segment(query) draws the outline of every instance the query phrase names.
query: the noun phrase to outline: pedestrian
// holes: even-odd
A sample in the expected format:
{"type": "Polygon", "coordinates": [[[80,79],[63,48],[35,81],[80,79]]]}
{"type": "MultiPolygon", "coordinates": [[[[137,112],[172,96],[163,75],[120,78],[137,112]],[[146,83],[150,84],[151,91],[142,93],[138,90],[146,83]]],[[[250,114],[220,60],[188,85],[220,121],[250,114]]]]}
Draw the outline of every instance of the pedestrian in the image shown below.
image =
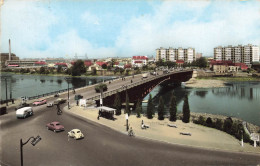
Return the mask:
{"type": "Polygon", "coordinates": [[[79,100],[76,101],[78,107],[79,104],[79,100]]]}
{"type": "Polygon", "coordinates": [[[131,83],[133,83],[133,80],[131,80],[131,83]]]}

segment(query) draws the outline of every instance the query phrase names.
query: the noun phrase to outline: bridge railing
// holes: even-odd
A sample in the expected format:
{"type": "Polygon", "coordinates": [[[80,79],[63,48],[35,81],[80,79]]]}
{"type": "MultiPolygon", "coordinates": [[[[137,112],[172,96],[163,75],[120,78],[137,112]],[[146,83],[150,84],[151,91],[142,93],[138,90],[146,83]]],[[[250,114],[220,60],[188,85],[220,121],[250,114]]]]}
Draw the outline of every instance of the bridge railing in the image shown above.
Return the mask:
{"type": "MultiPolygon", "coordinates": [[[[103,98],[116,94],[117,92],[121,92],[125,90],[126,89],[129,89],[142,84],[146,82],[147,82],[160,78],[169,76],[174,72],[169,72],[171,73],[168,73],[160,75],[147,78],[145,78],[140,81],[134,82],[125,86],[125,88],[123,86],[117,89],[110,91],[104,92],[103,94],[103,98]]],[[[100,94],[96,95],[87,99],[91,100],[99,100],[100,98],[100,94]]],[[[178,71],[178,73],[185,72],[187,71],[178,71]]],[[[161,84],[164,81],[160,81],[161,84]]],[[[165,78],[168,79],[170,78],[165,78]]]]}

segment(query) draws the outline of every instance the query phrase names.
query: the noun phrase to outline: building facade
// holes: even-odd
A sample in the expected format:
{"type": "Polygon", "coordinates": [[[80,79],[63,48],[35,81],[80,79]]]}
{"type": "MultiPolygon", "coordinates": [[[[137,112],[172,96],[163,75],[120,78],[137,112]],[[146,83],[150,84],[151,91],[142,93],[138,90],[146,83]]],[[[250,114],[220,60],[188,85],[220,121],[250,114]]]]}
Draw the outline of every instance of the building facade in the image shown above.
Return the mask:
{"type": "Polygon", "coordinates": [[[259,62],[259,47],[251,44],[247,44],[249,45],[241,46],[243,45],[233,46],[230,45],[226,47],[219,46],[214,48],[214,60],[219,61],[230,61],[230,60],[234,63],[243,63],[250,67],[253,62],[259,62]]]}
{"type": "Polygon", "coordinates": [[[194,61],[196,58],[195,54],[195,50],[194,48],[190,48],[184,49],[180,47],[179,48],[175,48],[169,47],[169,49],[168,49],[161,47],[157,49],[156,50],[156,61],[162,60],[165,61],[169,61],[176,62],[178,60],[182,60],[186,63],[190,63],[194,61]]]}
{"type": "MultiPolygon", "coordinates": [[[[141,67],[148,64],[148,57],[146,56],[133,56],[132,59],[132,66],[135,67],[141,67]]],[[[166,50],[163,50],[163,57],[167,56],[166,55],[166,50]]]]}

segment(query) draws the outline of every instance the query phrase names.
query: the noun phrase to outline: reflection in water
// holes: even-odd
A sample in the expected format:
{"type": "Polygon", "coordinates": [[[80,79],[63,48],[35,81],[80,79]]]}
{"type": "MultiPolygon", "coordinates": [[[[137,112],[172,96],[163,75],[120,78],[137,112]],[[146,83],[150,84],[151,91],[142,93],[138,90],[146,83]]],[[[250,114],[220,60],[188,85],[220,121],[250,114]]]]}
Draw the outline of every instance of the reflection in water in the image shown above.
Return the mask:
{"type": "Polygon", "coordinates": [[[202,91],[198,90],[200,91],[195,91],[195,95],[196,95],[202,98],[205,98],[206,94],[207,96],[208,91],[202,91]]]}
{"type": "Polygon", "coordinates": [[[62,84],[62,80],[60,79],[58,79],[57,82],[58,84],[62,84]]]}
{"type": "Polygon", "coordinates": [[[228,96],[234,98],[241,98],[239,99],[245,98],[249,100],[258,99],[260,98],[260,91],[259,84],[253,83],[255,84],[251,84],[249,83],[244,82],[242,83],[229,83],[232,85],[225,88],[218,88],[212,89],[212,93],[217,96],[228,96]]]}
{"type": "MultiPolygon", "coordinates": [[[[153,97],[153,101],[154,105],[158,105],[159,101],[159,97],[162,96],[164,100],[165,104],[165,111],[168,113],[169,102],[172,91],[175,94],[177,102],[177,108],[179,113],[182,113],[183,99],[186,92],[189,99],[189,104],[191,112],[209,113],[214,114],[219,114],[229,116],[237,117],[257,125],[260,125],[259,116],[260,118],[260,110],[259,112],[260,104],[259,100],[260,96],[260,81],[253,84],[250,82],[234,82],[229,84],[230,86],[222,88],[208,88],[202,89],[192,88],[165,86],[166,87],[159,86],[154,89],[151,93],[153,97]]],[[[147,110],[147,103],[143,103],[143,111],[146,112],[147,110]]],[[[144,100],[148,100],[148,94],[144,100]]],[[[157,108],[154,109],[157,111],[157,108]]]]}

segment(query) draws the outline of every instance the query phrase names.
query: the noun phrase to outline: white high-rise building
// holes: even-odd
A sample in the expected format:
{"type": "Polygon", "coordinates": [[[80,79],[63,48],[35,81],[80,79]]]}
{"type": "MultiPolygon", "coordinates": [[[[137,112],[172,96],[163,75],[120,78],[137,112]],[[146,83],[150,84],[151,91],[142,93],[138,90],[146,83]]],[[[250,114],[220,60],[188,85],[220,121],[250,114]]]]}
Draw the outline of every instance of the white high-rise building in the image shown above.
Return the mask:
{"type": "Polygon", "coordinates": [[[176,59],[176,58],[175,55],[176,57],[175,52],[175,48],[174,50],[171,46],[169,49],[169,61],[173,61],[173,63],[176,59]]]}
{"type": "Polygon", "coordinates": [[[259,62],[259,47],[251,44],[249,44],[244,46],[240,45],[232,47],[233,46],[221,47],[221,46],[214,48],[214,59],[216,60],[223,61],[227,61],[232,60],[233,63],[244,63],[248,66],[251,66],[252,62],[259,62]]]}
{"type": "Polygon", "coordinates": [[[170,47],[168,48],[170,49],[166,49],[162,47],[158,48],[160,49],[156,49],[156,61],[159,61],[160,59],[164,61],[169,61],[176,62],[176,60],[182,60],[186,63],[190,63],[194,61],[195,59],[195,49],[193,48],[184,49],[181,47],[178,48],[178,49],[170,47]]]}
{"type": "Polygon", "coordinates": [[[259,62],[259,58],[260,60],[259,55],[259,47],[257,46],[252,46],[252,62],[259,62]]]}
{"type": "Polygon", "coordinates": [[[214,59],[218,61],[222,60],[222,47],[220,46],[215,48],[214,49],[214,59]]]}
{"type": "Polygon", "coordinates": [[[232,50],[232,46],[227,46],[229,47],[225,47],[224,50],[224,57],[226,61],[230,61],[231,60],[232,50]]]}
{"type": "Polygon", "coordinates": [[[189,48],[187,50],[187,58],[184,58],[188,60],[185,60],[189,63],[192,63],[193,62],[195,58],[195,54],[194,50],[195,49],[189,48]]]}

